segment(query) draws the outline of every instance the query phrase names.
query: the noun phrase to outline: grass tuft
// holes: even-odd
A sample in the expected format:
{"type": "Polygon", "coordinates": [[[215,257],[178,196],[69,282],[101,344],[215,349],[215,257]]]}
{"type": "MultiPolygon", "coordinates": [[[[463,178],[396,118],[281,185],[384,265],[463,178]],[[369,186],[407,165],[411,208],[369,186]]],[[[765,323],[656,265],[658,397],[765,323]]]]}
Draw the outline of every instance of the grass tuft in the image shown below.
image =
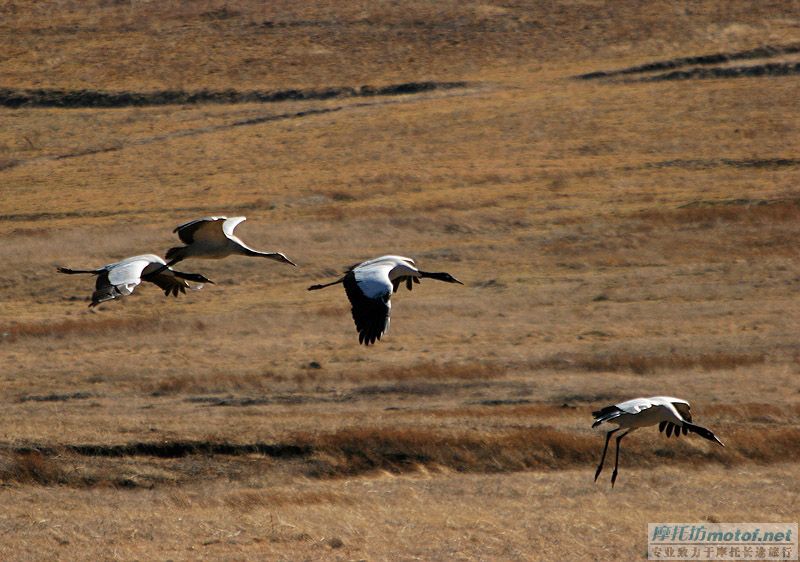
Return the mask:
{"type": "Polygon", "coordinates": [[[55,485],[67,483],[67,474],[55,459],[47,457],[36,451],[16,452],[8,456],[0,457],[0,482],[14,482],[24,484],[55,485]]]}

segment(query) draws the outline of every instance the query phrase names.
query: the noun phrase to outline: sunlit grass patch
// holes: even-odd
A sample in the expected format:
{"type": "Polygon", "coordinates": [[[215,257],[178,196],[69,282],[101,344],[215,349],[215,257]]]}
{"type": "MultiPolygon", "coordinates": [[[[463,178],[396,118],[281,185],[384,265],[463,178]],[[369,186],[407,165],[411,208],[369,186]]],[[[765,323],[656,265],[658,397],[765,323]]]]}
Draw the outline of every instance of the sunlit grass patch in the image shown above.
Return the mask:
{"type": "Polygon", "coordinates": [[[507,371],[503,366],[490,363],[466,363],[448,362],[442,363],[434,361],[428,362],[419,362],[406,366],[386,366],[371,372],[364,372],[356,376],[354,380],[375,380],[408,381],[412,380],[427,381],[458,380],[486,380],[499,378],[505,375],[507,371]]]}
{"type": "Polygon", "coordinates": [[[315,490],[305,491],[301,490],[293,491],[249,490],[240,490],[231,493],[223,499],[225,505],[240,511],[250,511],[263,507],[273,509],[288,506],[304,506],[326,504],[349,504],[353,502],[351,497],[324,490],[315,490]]]}
{"type": "MultiPolygon", "coordinates": [[[[150,487],[181,484],[188,481],[225,479],[230,481],[257,482],[273,471],[295,476],[326,479],[356,476],[384,472],[399,474],[424,470],[430,472],[499,473],[526,471],[555,471],[584,468],[589,478],[602,449],[603,431],[571,431],[538,425],[512,429],[489,431],[453,431],[442,428],[350,427],[327,433],[297,433],[278,443],[237,444],[225,441],[173,442],[134,442],[123,445],[90,445],[12,449],[0,453],[0,482],[44,486],[99,487],[150,487]]],[[[764,464],[789,462],[800,453],[800,429],[793,427],[739,427],[735,424],[714,424],[713,429],[726,446],[720,447],[691,435],[668,439],[651,427],[626,439],[621,460],[623,466],[656,467],[665,463],[687,465],[714,463],[730,466],[753,462],[764,464]]],[[[227,497],[224,502],[231,507],[245,511],[261,507],[339,503],[340,497],[333,495],[306,495],[302,492],[276,493],[259,490],[227,497]]]]}
{"type": "MultiPolygon", "coordinates": [[[[505,432],[487,433],[450,433],[442,431],[417,429],[361,428],[346,429],[335,433],[308,437],[298,436],[299,441],[307,440],[315,453],[306,468],[311,476],[324,477],[345,476],[378,470],[401,472],[417,470],[421,466],[465,472],[510,472],[522,470],[556,470],[585,466],[589,472],[599,458],[603,440],[601,431],[594,435],[564,431],[548,427],[532,427],[505,432]]],[[[752,461],[767,463],[789,461],[800,452],[800,431],[796,428],[780,428],[760,429],[724,427],[714,429],[727,447],[718,447],[689,436],[669,440],[654,430],[648,435],[643,431],[634,438],[627,438],[624,449],[625,465],[656,466],[664,457],[675,458],[678,463],[714,462],[731,465],[752,461]]]]}
{"type": "Polygon", "coordinates": [[[714,352],[693,354],[687,353],[675,353],[663,355],[653,355],[619,352],[618,353],[587,355],[559,355],[544,359],[534,365],[539,368],[561,370],[572,370],[594,372],[628,371],[637,374],[650,374],[657,371],[683,369],[701,369],[706,371],[734,369],[740,367],[761,364],[766,361],[766,354],[760,353],[714,352]]]}
{"type": "Polygon", "coordinates": [[[588,462],[593,452],[592,440],[586,437],[549,428],[526,429],[505,433],[452,433],[429,429],[353,428],[329,434],[298,436],[299,442],[306,442],[314,449],[314,454],[306,469],[310,476],[321,477],[345,476],[380,470],[395,472],[415,471],[423,466],[429,469],[445,469],[463,472],[504,472],[540,468],[554,468],[579,462],[588,462]]]}
{"type": "Polygon", "coordinates": [[[793,422],[797,423],[800,418],[800,403],[790,404],[778,404],[758,402],[747,402],[730,404],[718,403],[703,405],[703,415],[711,415],[723,420],[743,424],[767,424],[793,422]]]}
{"type": "Polygon", "coordinates": [[[238,391],[264,391],[280,379],[269,372],[258,374],[248,374],[221,372],[199,374],[172,374],[158,379],[142,381],[140,388],[145,392],[153,396],[157,396],[181,394],[192,394],[215,393],[238,391]]]}

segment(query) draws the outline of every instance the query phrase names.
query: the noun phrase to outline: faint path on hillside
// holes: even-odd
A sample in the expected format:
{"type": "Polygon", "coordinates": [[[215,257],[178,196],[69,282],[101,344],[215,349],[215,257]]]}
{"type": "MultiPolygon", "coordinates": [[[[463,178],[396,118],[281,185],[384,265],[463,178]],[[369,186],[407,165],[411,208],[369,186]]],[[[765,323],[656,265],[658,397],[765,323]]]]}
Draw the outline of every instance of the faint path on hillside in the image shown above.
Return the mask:
{"type": "Polygon", "coordinates": [[[87,108],[91,109],[108,108],[147,107],[170,105],[194,105],[260,103],[277,103],[289,101],[314,101],[360,97],[370,97],[420,94],[437,90],[462,89],[468,87],[469,83],[461,81],[454,82],[418,81],[376,86],[341,87],[337,86],[313,89],[263,90],[240,91],[231,89],[219,91],[209,90],[190,91],[174,90],[147,92],[123,91],[119,92],[98,90],[26,89],[0,88],[0,106],[15,108],[87,108]]]}
{"type": "Polygon", "coordinates": [[[608,71],[594,71],[573,77],[582,80],[611,79],[624,79],[624,81],[643,81],[647,82],[677,80],[702,79],[722,79],[729,78],[791,76],[800,74],[800,62],[790,60],[800,54],[800,44],[794,43],[786,45],[768,45],[743,51],[729,52],[719,52],[710,54],[676,58],[667,60],[654,61],[621,69],[608,71]],[[732,63],[740,61],[756,61],[760,59],[771,62],[754,63],[742,66],[733,66],[732,63]]]}
{"type": "Polygon", "coordinates": [[[445,93],[411,97],[407,95],[400,99],[395,99],[347,104],[324,108],[312,108],[295,112],[276,114],[271,113],[221,124],[194,128],[132,140],[127,142],[97,147],[90,147],[66,153],[39,156],[24,160],[14,160],[5,162],[0,168],[0,172],[20,166],[42,162],[64,160],[117,151],[132,147],[148,145],[181,138],[213,133],[242,127],[258,125],[265,123],[299,119],[349,110],[396,105],[402,105],[434,100],[462,97],[471,97],[486,91],[487,87],[474,87],[456,92],[452,91],[445,93]]]}

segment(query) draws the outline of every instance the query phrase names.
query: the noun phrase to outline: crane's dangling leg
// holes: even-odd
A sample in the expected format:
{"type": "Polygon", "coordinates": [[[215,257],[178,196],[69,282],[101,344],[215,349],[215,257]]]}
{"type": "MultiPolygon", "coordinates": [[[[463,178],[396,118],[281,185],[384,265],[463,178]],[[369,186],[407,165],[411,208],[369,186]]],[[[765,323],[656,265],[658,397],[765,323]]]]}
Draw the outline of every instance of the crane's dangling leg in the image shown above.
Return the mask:
{"type": "Polygon", "coordinates": [[[613,489],[618,472],[619,451],[620,445],[620,440],[633,430],[629,430],[624,433],[620,435],[616,438],[616,445],[615,466],[612,475],[611,483],[613,489]]]}
{"type": "Polygon", "coordinates": [[[621,428],[617,428],[607,432],[606,436],[605,443],[602,455],[601,460],[596,470],[595,476],[594,480],[597,480],[602,470],[610,438],[613,433],[617,432],[621,428]]]}

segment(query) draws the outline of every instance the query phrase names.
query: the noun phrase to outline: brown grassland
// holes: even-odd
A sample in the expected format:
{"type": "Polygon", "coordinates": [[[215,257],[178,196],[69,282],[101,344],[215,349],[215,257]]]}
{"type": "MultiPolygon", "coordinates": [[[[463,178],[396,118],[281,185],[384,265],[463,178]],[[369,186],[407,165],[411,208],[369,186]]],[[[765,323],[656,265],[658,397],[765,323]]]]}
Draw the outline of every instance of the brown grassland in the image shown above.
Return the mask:
{"type": "Polygon", "coordinates": [[[659,70],[587,80],[577,75],[687,57],[772,48],[754,57],[722,61],[718,68],[796,63],[800,32],[798,2],[733,0],[685,1],[274,1],[8,0],[0,3],[0,88],[114,93],[302,91],[425,82],[465,84],[395,95],[355,95],[258,103],[119,104],[115,107],[0,107],[0,514],[0,559],[449,560],[629,560],[646,558],[646,522],[797,522],[800,502],[800,264],[800,76],[745,73],[733,78],[646,80],[659,70]],[[172,300],[147,283],[129,297],[87,309],[93,279],[58,275],[55,266],[91,267],[177,245],[171,229],[185,220],[213,214],[247,215],[238,233],[255,247],[283,250],[299,267],[246,258],[183,262],[182,270],[202,272],[217,283],[172,300]],[[451,272],[465,287],[429,281],[395,296],[392,329],[375,347],[359,347],[342,288],[308,293],[307,285],[334,278],[343,266],[386,253],[413,256],[424,269],[451,272]],[[626,438],[617,486],[609,487],[610,469],[593,482],[604,433],[590,429],[593,408],[654,393],[690,399],[696,419],[726,441],[724,450],[694,436],[671,441],[649,428],[626,438]]]}

